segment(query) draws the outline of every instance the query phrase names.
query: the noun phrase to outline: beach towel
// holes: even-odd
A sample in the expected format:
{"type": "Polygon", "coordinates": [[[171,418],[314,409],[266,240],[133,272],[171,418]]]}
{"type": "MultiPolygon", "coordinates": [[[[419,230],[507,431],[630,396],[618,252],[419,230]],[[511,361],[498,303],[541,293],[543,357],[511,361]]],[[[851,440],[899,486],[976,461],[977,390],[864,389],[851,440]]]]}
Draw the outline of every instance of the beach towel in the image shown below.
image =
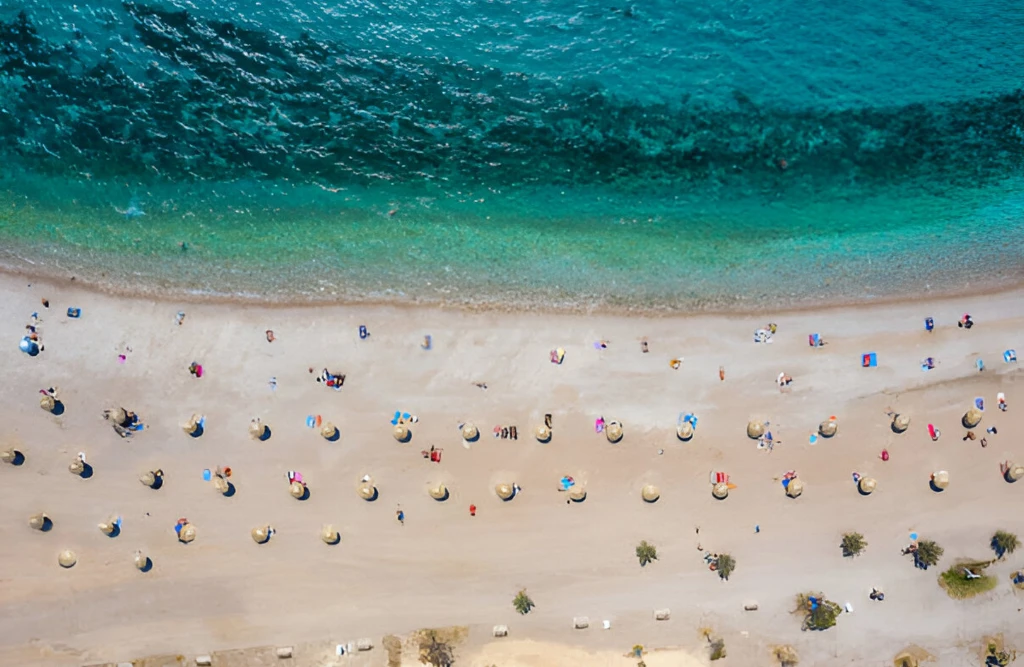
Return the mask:
{"type": "Polygon", "coordinates": [[[979,357],[976,361],[976,366],[978,371],[981,372],[985,370],[984,361],[980,358],[979,357]]]}
{"type": "Polygon", "coordinates": [[[1005,363],[1017,362],[1017,355],[1015,349],[1009,349],[1004,352],[1003,358],[1005,363]]]}
{"type": "Polygon", "coordinates": [[[934,320],[931,316],[924,319],[924,324],[926,331],[931,332],[934,328],[934,320]]]}
{"type": "Polygon", "coordinates": [[[550,356],[551,362],[559,365],[563,362],[565,354],[564,348],[558,348],[551,351],[550,356]]]}
{"type": "Polygon", "coordinates": [[[984,411],[984,397],[976,397],[974,400],[974,404],[976,408],[980,411],[984,411]]]}
{"type": "Polygon", "coordinates": [[[933,424],[928,424],[927,427],[928,433],[932,440],[937,440],[940,434],[933,424]]]}
{"type": "Polygon", "coordinates": [[[602,433],[604,429],[605,425],[605,421],[602,417],[595,420],[595,429],[596,433],[602,433]]]}
{"type": "Polygon", "coordinates": [[[877,354],[873,352],[862,354],[862,367],[877,367],[877,354]]]}
{"type": "Polygon", "coordinates": [[[809,345],[812,347],[820,347],[821,343],[820,335],[816,333],[809,335],[809,345]]]}

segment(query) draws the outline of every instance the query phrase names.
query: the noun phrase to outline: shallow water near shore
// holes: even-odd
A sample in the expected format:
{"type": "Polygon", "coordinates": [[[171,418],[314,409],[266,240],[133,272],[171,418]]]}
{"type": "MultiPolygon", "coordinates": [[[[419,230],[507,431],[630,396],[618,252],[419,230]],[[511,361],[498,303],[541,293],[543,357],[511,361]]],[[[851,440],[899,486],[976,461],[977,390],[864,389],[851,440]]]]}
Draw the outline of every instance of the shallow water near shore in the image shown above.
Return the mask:
{"type": "Polygon", "coordinates": [[[1024,59],[1012,35],[1024,33],[1024,13],[1007,2],[971,8],[945,2],[927,12],[905,3],[878,3],[846,16],[774,2],[759,6],[716,2],[696,9],[672,5],[597,9],[560,0],[531,8],[512,4],[332,7],[308,0],[264,4],[238,1],[201,9],[185,3],[95,3],[86,9],[29,0],[23,17],[0,6],[0,31],[12,48],[0,58],[0,262],[16,270],[68,276],[120,289],[269,300],[381,301],[579,309],[743,309],[989,289],[1019,282],[1024,272],[1024,178],[1024,94],[1017,89],[1024,59]]]}

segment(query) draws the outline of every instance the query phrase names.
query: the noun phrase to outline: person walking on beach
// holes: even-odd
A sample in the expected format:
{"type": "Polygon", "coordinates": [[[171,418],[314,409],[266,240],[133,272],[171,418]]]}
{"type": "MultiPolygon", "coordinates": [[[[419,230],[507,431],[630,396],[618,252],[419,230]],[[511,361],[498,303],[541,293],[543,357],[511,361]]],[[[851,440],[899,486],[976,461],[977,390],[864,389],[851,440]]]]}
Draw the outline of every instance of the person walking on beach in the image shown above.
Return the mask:
{"type": "Polygon", "coordinates": [[[404,522],[405,516],[404,512],[399,505],[396,511],[396,517],[399,523],[404,526],[404,522]]]}

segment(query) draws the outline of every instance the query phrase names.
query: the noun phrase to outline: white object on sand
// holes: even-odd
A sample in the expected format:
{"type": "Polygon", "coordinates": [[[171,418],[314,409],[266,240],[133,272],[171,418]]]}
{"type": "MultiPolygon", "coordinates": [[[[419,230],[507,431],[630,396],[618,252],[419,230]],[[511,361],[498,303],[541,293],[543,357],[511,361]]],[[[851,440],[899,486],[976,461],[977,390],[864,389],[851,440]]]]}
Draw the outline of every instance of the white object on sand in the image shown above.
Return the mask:
{"type": "Polygon", "coordinates": [[[853,607],[851,603],[850,602],[846,602],[844,607],[846,612],[848,613],[852,613],[853,611],[853,607]]]}
{"type": "Polygon", "coordinates": [[[611,628],[611,624],[610,620],[604,620],[603,623],[603,627],[606,631],[607,630],[611,628]]]}

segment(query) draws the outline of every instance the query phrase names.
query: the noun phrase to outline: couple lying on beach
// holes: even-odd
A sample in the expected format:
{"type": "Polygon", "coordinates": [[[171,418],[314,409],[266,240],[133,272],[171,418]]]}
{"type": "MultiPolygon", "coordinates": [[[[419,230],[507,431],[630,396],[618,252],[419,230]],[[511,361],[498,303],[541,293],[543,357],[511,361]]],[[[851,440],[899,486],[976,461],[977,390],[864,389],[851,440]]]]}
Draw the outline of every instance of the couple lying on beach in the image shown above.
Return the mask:
{"type": "Polygon", "coordinates": [[[316,381],[336,390],[340,389],[344,384],[346,376],[343,374],[333,374],[324,368],[316,381]]]}

